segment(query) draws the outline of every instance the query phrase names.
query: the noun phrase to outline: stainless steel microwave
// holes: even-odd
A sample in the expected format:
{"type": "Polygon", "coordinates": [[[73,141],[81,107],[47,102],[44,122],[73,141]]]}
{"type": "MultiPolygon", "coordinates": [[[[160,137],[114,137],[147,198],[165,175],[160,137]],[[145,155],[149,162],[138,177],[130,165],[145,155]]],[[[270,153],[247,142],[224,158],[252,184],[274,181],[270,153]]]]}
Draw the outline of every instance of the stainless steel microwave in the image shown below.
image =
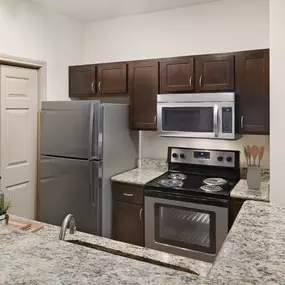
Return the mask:
{"type": "Polygon", "coordinates": [[[235,93],[201,93],[197,94],[159,94],[157,97],[157,131],[160,136],[177,137],[202,138],[223,139],[235,139],[235,93]]]}

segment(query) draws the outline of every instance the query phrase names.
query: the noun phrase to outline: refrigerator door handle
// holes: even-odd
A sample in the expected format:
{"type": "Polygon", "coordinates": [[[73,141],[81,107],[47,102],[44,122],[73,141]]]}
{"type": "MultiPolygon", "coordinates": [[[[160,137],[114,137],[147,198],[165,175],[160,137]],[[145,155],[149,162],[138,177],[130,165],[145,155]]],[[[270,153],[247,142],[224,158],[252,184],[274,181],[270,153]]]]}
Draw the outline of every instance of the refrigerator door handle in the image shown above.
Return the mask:
{"type": "Polygon", "coordinates": [[[103,133],[102,135],[103,129],[103,117],[102,119],[103,113],[103,108],[102,104],[99,103],[101,102],[95,102],[97,103],[92,103],[91,107],[90,116],[90,140],[89,144],[90,152],[89,159],[92,160],[98,160],[102,159],[102,139],[103,133]],[[92,118],[92,123],[91,121],[92,118]]]}
{"type": "Polygon", "coordinates": [[[98,207],[98,201],[100,200],[100,196],[102,184],[102,162],[100,161],[92,161],[90,162],[89,163],[89,177],[90,183],[89,181],[90,186],[91,198],[91,203],[92,207],[97,209],[98,207]]]}
{"type": "Polygon", "coordinates": [[[89,162],[89,184],[90,188],[91,200],[91,206],[94,207],[95,207],[95,201],[96,203],[95,198],[94,188],[93,177],[93,162],[89,162]]]}
{"type": "Polygon", "coordinates": [[[94,107],[95,107],[93,103],[91,104],[90,115],[89,132],[89,158],[90,160],[93,156],[93,140],[94,124],[94,107]]]}

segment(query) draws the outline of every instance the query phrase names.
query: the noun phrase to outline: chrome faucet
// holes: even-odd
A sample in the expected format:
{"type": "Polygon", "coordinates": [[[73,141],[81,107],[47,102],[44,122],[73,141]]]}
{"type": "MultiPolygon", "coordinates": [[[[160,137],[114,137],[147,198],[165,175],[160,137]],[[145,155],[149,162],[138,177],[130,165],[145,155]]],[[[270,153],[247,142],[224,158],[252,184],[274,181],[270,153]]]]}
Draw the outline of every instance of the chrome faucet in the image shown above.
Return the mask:
{"type": "Polygon", "coordinates": [[[69,222],[69,224],[70,234],[74,234],[76,232],[75,217],[74,219],[73,215],[70,214],[66,216],[62,224],[61,230],[60,231],[59,238],[60,240],[64,240],[65,238],[67,227],[69,222]]]}

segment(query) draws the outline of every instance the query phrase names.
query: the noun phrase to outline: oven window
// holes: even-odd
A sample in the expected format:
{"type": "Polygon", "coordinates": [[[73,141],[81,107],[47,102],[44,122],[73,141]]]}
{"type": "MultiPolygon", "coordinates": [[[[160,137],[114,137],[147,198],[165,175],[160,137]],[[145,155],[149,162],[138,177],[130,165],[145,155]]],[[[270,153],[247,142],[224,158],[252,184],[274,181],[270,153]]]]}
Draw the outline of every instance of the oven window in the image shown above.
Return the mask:
{"type": "Polygon", "coordinates": [[[213,119],[213,107],[163,107],[162,110],[162,131],[171,131],[192,132],[214,132],[213,119]]]}
{"type": "Polygon", "coordinates": [[[216,235],[215,237],[216,228],[215,213],[213,212],[199,210],[187,208],[177,207],[169,205],[155,204],[155,241],[158,242],[173,246],[181,247],[187,249],[194,250],[214,254],[216,253],[216,235]]]}

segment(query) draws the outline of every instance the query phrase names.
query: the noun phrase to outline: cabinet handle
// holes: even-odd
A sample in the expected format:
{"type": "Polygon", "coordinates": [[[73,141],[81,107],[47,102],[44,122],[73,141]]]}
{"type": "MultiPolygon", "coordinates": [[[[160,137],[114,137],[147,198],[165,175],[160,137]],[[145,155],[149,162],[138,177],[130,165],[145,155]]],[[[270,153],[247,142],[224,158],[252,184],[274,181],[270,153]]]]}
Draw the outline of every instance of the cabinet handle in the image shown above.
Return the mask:
{"type": "Polygon", "coordinates": [[[98,89],[101,93],[101,81],[99,81],[98,85],[98,89]]]}
{"type": "Polygon", "coordinates": [[[191,88],[192,85],[192,75],[189,79],[189,84],[191,88]]]}
{"type": "Polygon", "coordinates": [[[157,116],[154,116],[154,124],[156,127],[157,123],[157,116]]]}
{"type": "Polygon", "coordinates": [[[139,217],[142,222],[142,216],[143,208],[141,208],[139,213],[139,217]]]}
{"type": "Polygon", "coordinates": [[[201,88],[202,86],[202,80],[203,76],[200,76],[199,80],[199,84],[201,88]]]}
{"type": "Polygon", "coordinates": [[[243,130],[244,126],[244,116],[241,116],[241,127],[243,130]]]}
{"type": "Polygon", "coordinates": [[[129,197],[133,197],[135,195],[132,193],[123,193],[123,195],[129,197]]]}
{"type": "Polygon", "coordinates": [[[95,92],[94,86],[95,82],[94,80],[91,85],[92,91],[95,92]]]}

